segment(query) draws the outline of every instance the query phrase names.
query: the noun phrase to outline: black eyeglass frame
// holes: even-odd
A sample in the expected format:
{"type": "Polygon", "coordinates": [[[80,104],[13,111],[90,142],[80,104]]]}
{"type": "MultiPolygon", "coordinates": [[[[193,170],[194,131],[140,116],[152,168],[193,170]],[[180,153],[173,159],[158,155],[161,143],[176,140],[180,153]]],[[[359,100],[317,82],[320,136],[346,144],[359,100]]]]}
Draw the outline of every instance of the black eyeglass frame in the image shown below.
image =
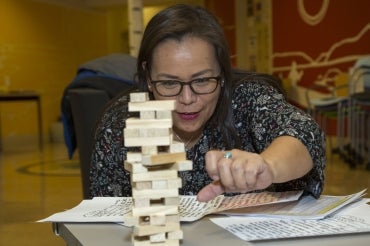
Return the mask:
{"type": "Polygon", "coordinates": [[[194,94],[201,95],[210,94],[217,90],[219,84],[220,84],[222,77],[220,76],[213,76],[209,77],[205,77],[194,79],[190,81],[185,82],[177,80],[157,80],[155,81],[153,80],[149,82],[151,83],[158,94],[165,97],[173,97],[178,95],[182,92],[184,84],[185,85],[189,85],[190,88],[194,94]],[[162,83],[165,82],[175,82],[179,83],[181,87],[180,88],[178,93],[173,95],[164,95],[158,91],[157,87],[156,86],[157,83],[162,83]],[[200,80],[210,80],[213,79],[216,81],[216,85],[214,89],[213,90],[209,92],[203,93],[196,92],[192,86],[192,82],[193,83],[200,80]]]}

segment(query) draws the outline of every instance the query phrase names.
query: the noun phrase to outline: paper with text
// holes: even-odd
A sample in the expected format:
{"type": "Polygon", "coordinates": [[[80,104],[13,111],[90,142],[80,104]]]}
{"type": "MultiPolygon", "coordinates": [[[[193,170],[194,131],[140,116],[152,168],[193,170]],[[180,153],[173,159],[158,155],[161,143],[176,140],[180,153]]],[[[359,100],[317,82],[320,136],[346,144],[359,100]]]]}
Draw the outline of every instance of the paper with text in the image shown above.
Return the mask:
{"type": "Polygon", "coordinates": [[[270,192],[254,193],[242,194],[235,196],[225,197],[220,205],[215,212],[220,212],[235,209],[241,208],[252,207],[269,204],[283,203],[291,201],[297,201],[302,195],[303,191],[289,191],[285,192],[270,192]]]}
{"type": "Polygon", "coordinates": [[[247,217],[235,216],[220,218],[212,218],[211,221],[230,232],[236,236],[244,240],[249,241],[280,239],[302,237],[306,237],[344,234],[370,232],[370,207],[367,203],[370,199],[362,199],[362,200],[348,206],[324,219],[318,220],[290,219],[258,217],[247,217]]]}
{"type": "MultiPolygon", "coordinates": [[[[296,191],[292,192],[271,192],[251,193],[229,197],[219,196],[212,200],[206,203],[197,202],[196,196],[180,196],[180,202],[179,209],[181,221],[194,221],[200,219],[206,215],[233,208],[237,208],[249,206],[254,206],[272,203],[292,201],[297,200],[301,195],[303,191],[296,191]]],[[[132,206],[132,197],[96,197],[90,200],[84,200],[77,206],[66,211],[57,213],[45,219],[37,221],[40,222],[110,222],[121,223],[125,225],[130,225],[129,219],[132,206]]]]}
{"type": "Polygon", "coordinates": [[[326,196],[328,195],[321,196],[318,200],[310,196],[303,196],[300,200],[283,203],[277,203],[251,207],[247,207],[235,209],[228,211],[224,211],[220,213],[231,215],[257,216],[280,217],[293,217],[307,219],[322,219],[336,211],[352,202],[357,200],[364,195],[366,190],[363,190],[359,192],[351,195],[343,196],[326,196]]]}
{"type": "MultiPolygon", "coordinates": [[[[206,203],[197,202],[196,196],[180,196],[179,212],[181,221],[195,221],[209,214],[222,213],[230,215],[259,216],[299,217],[309,219],[321,219],[362,196],[364,191],[348,196],[322,196],[319,200],[308,196],[298,200],[302,193],[301,191],[295,191],[293,192],[272,192],[250,193],[229,197],[219,196],[212,200],[206,203]]],[[[121,223],[124,225],[131,226],[130,220],[132,205],[132,197],[96,197],[90,200],[84,200],[77,206],[71,209],[53,215],[38,222],[110,222],[121,223]]]]}

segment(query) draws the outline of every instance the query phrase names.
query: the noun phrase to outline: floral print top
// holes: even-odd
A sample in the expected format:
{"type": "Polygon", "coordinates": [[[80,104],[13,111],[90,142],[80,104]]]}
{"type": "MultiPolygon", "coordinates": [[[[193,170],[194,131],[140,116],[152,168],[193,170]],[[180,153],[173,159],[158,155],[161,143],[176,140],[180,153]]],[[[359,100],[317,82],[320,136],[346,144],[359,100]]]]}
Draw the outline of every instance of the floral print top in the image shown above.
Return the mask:
{"type": "MultiPolygon", "coordinates": [[[[288,103],[283,95],[270,85],[250,81],[246,81],[237,86],[234,91],[232,101],[232,106],[236,131],[242,142],[242,149],[251,152],[260,153],[277,137],[287,135],[299,139],[307,148],[314,162],[314,168],[303,177],[283,183],[270,185],[266,190],[271,191],[304,190],[305,194],[310,194],[317,198],[322,192],[324,181],[324,171],[326,163],[325,148],[325,137],[318,125],[308,114],[288,103]]],[[[122,95],[112,101],[105,111],[98,123],[95,135],[96,140],[92,155],[90,178],[91,183],[90,192],[90,197],[103,196],[131,196],[130,174],[124,169],[123,164],[126,157],[127,148],[123,144],[123,130],[125,126],[125,119],[131,115],[127,111],[128,95],[122,95]]],[[[205,154],[210,149],[226,149],[225,145],[221,140],[221,134],[218,130],[207,127],[203,131],[202,136],[193,148],[186,150],[187,159],[193,160],[193,170],[178,173],[182,179],[182,187],[179,194],[186,195],[196,195],[201,188],[212,182],[205,169],[205,154]]]]}

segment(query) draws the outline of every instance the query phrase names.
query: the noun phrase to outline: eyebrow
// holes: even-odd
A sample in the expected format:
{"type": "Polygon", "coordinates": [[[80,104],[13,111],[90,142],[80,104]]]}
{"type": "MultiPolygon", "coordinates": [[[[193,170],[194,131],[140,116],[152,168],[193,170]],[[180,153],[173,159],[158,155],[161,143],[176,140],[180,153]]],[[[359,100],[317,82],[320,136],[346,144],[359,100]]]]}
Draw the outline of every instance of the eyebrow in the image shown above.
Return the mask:
{"type": "MultiPolygon", "coordinates": [[[[156,76],[159,78],[163,78],[176,80],[180,80],[181,79],[177,76],[169,74],[163,73],[161,73],[156,76]]],[[[213,69],[207,69],[200,71],[191,75],[191,78],[195,78],[206,74],[213,71],[213,69]]]]}

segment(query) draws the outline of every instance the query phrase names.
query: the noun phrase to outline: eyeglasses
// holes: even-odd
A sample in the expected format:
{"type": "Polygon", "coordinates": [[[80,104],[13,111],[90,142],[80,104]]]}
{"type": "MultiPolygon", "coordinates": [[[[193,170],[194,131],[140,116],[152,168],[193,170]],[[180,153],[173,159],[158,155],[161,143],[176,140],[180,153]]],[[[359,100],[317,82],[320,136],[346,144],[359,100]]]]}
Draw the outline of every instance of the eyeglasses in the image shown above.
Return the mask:
{"type": "Polygon", "coordinates": [[[189,85],[193,93],[200,95],[213,93],[216,89],[222,77],[218,76],[216,77],[207,77],[199,78],[186,82],[175,80],[164,80],[150,81],[156,91],[159,95],[167,97],[171,97],[176,96],[180,94],[182,90],[184,85],[189,85]]]}

